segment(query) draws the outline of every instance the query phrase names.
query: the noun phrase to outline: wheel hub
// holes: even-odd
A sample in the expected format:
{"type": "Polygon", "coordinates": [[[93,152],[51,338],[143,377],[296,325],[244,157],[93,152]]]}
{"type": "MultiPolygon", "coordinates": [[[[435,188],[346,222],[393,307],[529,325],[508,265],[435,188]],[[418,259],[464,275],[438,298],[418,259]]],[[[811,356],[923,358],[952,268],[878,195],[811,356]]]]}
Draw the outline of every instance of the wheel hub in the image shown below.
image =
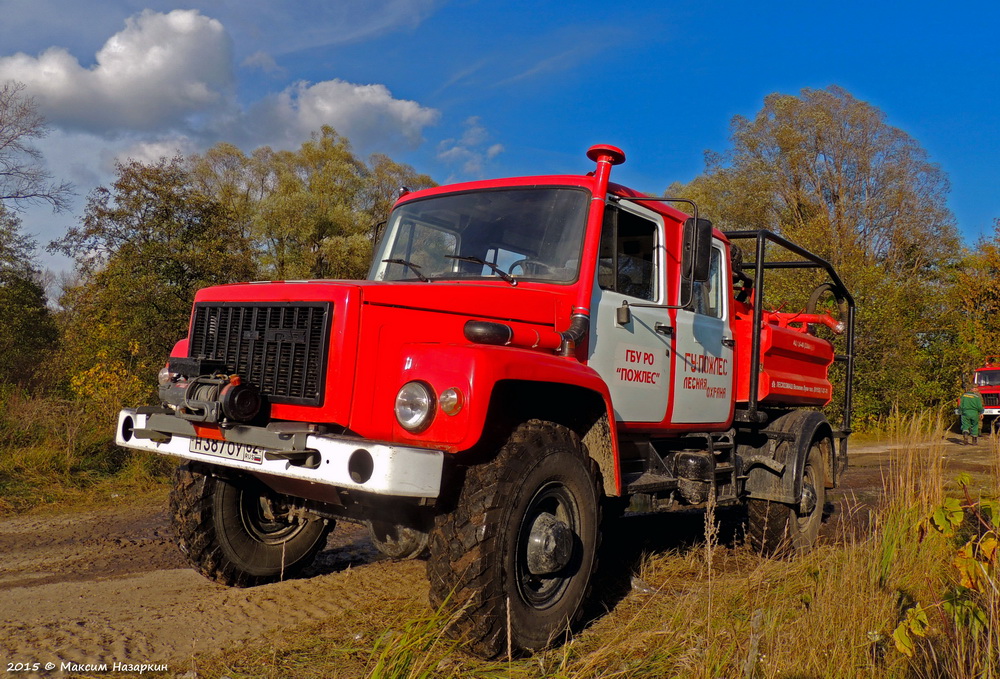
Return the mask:
{"type": "Polygon", "coordinates": [[[811,515],[815,509],[817,504],[817,494],[812,484],[804,483],[802,489],[802,497],[800,501],[799,514],[805,516],[811,515]]]}
{"type": "Polygon", "coordinates": [[[548,512],[542,512],[533,521],[528,539],[526,558],[528,571],[533,575],[545,575],[554,573],[566,567],[572,555],[573,547],[573,533],[568,525],[548,512]]]}

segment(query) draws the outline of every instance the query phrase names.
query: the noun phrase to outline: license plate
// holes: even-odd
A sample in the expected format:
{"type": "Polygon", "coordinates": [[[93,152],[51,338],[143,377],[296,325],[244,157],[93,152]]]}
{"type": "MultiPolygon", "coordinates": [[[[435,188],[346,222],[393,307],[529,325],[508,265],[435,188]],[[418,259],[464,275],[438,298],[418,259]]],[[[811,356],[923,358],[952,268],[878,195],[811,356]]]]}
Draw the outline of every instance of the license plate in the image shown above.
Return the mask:
{"type": "Polygon", "coordinates": [[[195,438],[190,441],[189,448],[190,452],[210,455],[223,458],[242,461],[257,464],[262,464],[264,450],[255,446],[228,441],[220,441],[212,439],[195,438]]]}

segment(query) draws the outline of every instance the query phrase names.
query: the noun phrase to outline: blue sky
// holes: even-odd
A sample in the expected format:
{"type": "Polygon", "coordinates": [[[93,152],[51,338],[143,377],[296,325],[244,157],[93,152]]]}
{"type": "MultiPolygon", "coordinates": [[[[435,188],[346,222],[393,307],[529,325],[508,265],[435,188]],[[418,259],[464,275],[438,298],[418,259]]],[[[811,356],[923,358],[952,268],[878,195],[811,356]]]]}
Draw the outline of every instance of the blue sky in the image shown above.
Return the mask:
{"type": "MultiPolygon", "coordinates": [[[[77,221],[86,192],[111,180],[114,160],[201,151],[217,141],[232,141],[249,150],[257,146],[295,147],[323,123],[350,137],[357,153],[384,152],[443,182],[497,176],[588,171],[584,151],[595,142],[621,146],[629,158],[615,179],[645,191],[660,192],[672,181],[688,181],[703,170],[703,151],[727,149],[730,118],[755,115],[767,94],[839,85],[884,111],[889,122],[914,136],[952,180],[949,205],[968,244],[992,232],[992,220],[1000,215],[1000,41],[995,37],[1000,11],[995,3],[784,2],[634,1],[630,3],[407,0],[200,0],[184,4],[147,0],[2,0],[0,78],[25,81],[52,125],[52,134],[40,144],[55,177],[75,182],[80,194],[77,211],[66,216],[35,208],[23,216],[25,227],[43,244],[77,221]]],[[[43,253],[42,263],[58,270],[66,263],[43,253]]]]}

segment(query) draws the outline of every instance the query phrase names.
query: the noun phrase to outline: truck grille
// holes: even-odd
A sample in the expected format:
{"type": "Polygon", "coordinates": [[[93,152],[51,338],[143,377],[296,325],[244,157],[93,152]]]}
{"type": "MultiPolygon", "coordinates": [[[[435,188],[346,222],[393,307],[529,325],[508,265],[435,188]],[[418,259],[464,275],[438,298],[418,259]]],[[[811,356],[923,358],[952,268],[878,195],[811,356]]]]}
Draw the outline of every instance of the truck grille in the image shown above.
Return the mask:
{"type": "Polygon", "coordinates": [[[987,393],[982,395],[982,399],[985,406],[995,407],[1000,405],[1000,394],[996,393],[987,393]]]}
{"type": "Polygon", "coordinates": [[[197,303],[195,307],[189,350],[189,357],[222,361],[230,374],[236,374],[255,385],[274,403],[317,405],[322,404],[327,355],[328,332],[332,315],[330,303],[316,302],[292,303],[197,303]]]}

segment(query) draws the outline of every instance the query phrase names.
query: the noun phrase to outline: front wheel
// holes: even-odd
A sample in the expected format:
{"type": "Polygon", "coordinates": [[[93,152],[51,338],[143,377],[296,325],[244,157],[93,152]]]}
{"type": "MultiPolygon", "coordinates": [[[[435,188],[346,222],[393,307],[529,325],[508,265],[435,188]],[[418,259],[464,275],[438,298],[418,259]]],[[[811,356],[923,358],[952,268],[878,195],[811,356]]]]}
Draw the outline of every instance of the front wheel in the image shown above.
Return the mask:
{"type": "Polygon", "coordinates": [[[518,426],[492,461],[469,469],[454,511],[438,517],[431,535],[428,569],[432,604],[446,608],[454,617],[449,633],[467,642],[469,650],[485,657],[494,657],[508,648],[518,652],[541,649],[566,635],[581,616],[595,566],[599,538],[600,506],[596,466],[586,455],[576,433],[558,424],[533,420],[518,426]]]}
{"type": "Polygon", "coordinates": [[[760,499],[750,499],[747,503],[747,539],[757,552],[768,555],[780,554],[789,552],[798,553],[807,551],[815,545],[821,526],[826,496],[823,452],[821,441],[814,441],[806,457],[802,481],[802,496],[799,504],[791,505],[760,499]]]}
{"type": "Polygon", "coordinates": [[[207,577],[223,584],[242,587],[259,585],[294,576],[311,563],[324,544],[333,523],[317,517],[311,518],[292,512],[286,497],[275,494],[254,478],[227,479],[212,475],[208,469],[196,464],[185,464],[177,470],[170,498],[171,520],[180,548],[194,568],[207,577]]]}

